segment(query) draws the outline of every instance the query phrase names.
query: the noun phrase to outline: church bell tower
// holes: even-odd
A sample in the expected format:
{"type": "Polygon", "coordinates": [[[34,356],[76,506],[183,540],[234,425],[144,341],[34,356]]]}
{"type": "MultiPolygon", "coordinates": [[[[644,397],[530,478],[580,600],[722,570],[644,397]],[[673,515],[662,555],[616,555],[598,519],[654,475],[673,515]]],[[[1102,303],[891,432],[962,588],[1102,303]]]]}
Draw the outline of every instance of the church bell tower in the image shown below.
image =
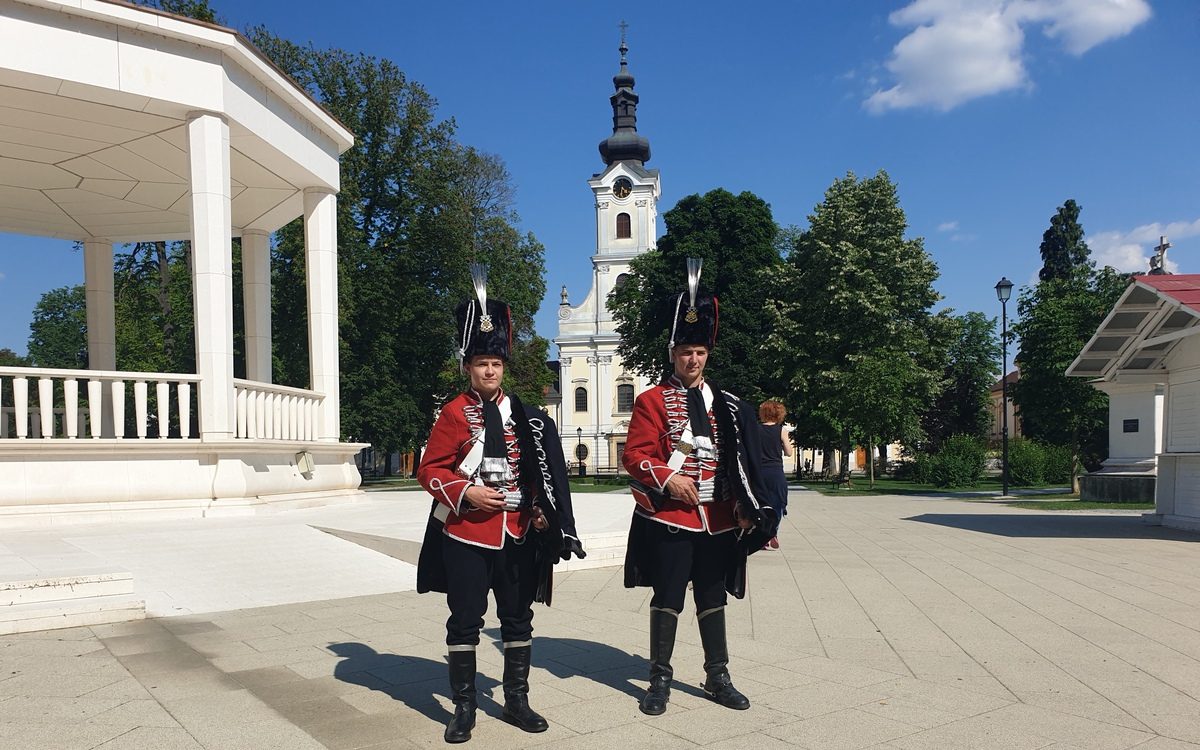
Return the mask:
{"type": "Polygon", "coordinates": [[[627,276],[632,259],[657,247],[657,201],[661,194],[658,170],[645,167],[651,155],[649,140],[636,129],[639,96],[634,90],[635,80],[628,68],[628,51],[622,23],[619,72],[613,77],[614,93],[609,97],[612,110],[612,134],[599,143],[599,152],[605,168],[588,179],[596,211],[595,248],[592,255],[593,275],[592,287],[583,302],[574,307],[564,286],[559,309],[559,335],[553,340],[559,350],[561,398],[560,431],[567,460],[577,469],[581,462],[588,473],[617,471],[635,396],[648,386],[644,378],[625,370],[616,351],[620,341],[608,304],[610,294],[627,276]]]}

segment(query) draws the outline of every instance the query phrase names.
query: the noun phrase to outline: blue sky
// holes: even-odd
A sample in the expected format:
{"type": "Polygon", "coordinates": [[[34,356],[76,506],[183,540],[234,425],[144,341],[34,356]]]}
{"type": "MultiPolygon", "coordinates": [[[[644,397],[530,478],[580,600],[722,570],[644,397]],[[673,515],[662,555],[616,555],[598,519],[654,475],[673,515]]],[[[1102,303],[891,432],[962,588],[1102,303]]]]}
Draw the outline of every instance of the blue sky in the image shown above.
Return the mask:
{"type": "MultiPolygon", "coordinates": [[[[802,226],[830,183],[848,171],[867,176],[883,168],[897,182],[912,236],[922,236],[940,271],[941,306],[999,314],[992,287],[1001,276],[1029,284],[1040,265],[1038,244],[1057,206],[1070,197],[1079,202],[1094,258],[1124,270],[1141,270],[1160,233],[1171,239],[1173,271],[1200,272],[1200,151],[1195,144],[1200,111],[1200,7],[1192,0],[917,0],[913,2],[647,2],[621,10],[605,4],[552,1],[419,3],[365,2],[331,5],[313,0],[212,1],[225,23],[236,28],[262,23],[287,38],[390,58],[438,99],[440,117],[455,119],[461,141],[503,157],[513,175],[522,225],[546,244],[548,296],[537,319],[540,334],[553,338],[559,285],[578,303],[588,290],[595,215],[586,178],[603,167],[595,146],[611,132],[610,92],[617,66],[618,21],[628,20],[629,62],[640,94],[639,131],[649,137],[663,187],[660,215],[686,195],[718,188],[752,191],[771,203],[777,222],[802,226]]],[[[42,291],[83,280],[82,258],[63,242],[0,235],[0,346],[24,352],[31,310],[42,291]]]]}

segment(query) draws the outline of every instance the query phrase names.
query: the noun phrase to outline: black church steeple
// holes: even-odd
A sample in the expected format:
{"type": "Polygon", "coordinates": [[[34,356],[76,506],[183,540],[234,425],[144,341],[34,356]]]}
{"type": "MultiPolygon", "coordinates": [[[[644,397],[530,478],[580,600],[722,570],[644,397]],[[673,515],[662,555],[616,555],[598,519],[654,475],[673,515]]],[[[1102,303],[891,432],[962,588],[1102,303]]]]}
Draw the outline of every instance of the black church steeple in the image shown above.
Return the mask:
{"type": "Polygon", "coordinates": [[[599,143],[599,150],[602,158],[606,165],[621,161],[630,161],[642,164],[650,159],[650,147],[648,139],[638,134],[636,128],[636,109],[640,97],[633,91],[635,79],[628,69],[626,55],[628,51],[624,35],[625,24],[622,22],[622,37],[619,49],[621,55],[619,72],[613,78],[615,92],[610,98],[613,111],[613,134],[599,143]]]}

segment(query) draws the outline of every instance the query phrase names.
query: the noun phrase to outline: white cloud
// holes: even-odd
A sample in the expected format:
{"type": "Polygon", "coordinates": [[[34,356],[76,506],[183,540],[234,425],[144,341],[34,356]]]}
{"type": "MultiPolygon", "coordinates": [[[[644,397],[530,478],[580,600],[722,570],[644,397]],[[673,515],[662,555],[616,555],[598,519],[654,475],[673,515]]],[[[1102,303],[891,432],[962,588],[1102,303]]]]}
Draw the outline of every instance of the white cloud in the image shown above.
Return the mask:
{"type": "Polygon", "coordinates": [[[1032,86],[1023,59],[1026,26],[1040,27],[1046,36],[1060,41],[1069,53],[1079,55],[1103,42],[1126,34],[1151,16],[1147,0],[916,0],[889,15],[890,24],[903,28],[916,27],[895,45],[886,66],[897,81],[891,88],[875,90],[863,104],[872,113],[915,107],[927,107],[945,112],[973,98],[1032,86]]]}
{"type": "MultiPolygon", "coordinates": [[[[1140,226],[1126,232],[1108,231],[1086,236],[1087,241],[1098,266],[1109,266],[1121,272],[1146,272],[1149,268],[1149,259],[1162,236],[1166,236],[1169,242],[1200,236],[1200,219],[1189,222],[1153,223],[1140,226]]],[[[1180,267],[1172,258],[1172,251],[1168,249],[1166,268],[1170,273],[1179,273],[1180,267]]]]}
{"type": "Polygon", "coordinates": [[[3,281],[5,278],[5,274],[2,272],[0,272],[0,281],[3,281]]]}
{"type": "Polygon", "coordinates": [[[939,232],[949,232],[956,231],[959,226],[959,221],[947,221],[938,225],[937,230],[939,232]]]}

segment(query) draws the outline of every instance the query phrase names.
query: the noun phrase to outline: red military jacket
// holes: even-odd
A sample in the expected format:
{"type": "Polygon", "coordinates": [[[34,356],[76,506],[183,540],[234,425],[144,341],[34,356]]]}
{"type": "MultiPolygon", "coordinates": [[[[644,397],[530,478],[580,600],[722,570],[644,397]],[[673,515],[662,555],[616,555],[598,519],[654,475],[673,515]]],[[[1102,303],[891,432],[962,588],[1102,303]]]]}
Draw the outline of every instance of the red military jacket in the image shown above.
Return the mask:
{"type": "MultiPolygon", "coordinates": [[[[465,500],[465,493],[470,486],[483,483],[471,472],[465,476],[463,465],[478,440],[481,447],[484,424],[483,403],[478,393],[471,390],[456,397],[444,406],[433,428],[417,472],[418,482],[439,504],[434,513],[444,522],[444,534],[466,543],[494,549],[503,547],[506,535],[518,539],[523,538],[532,524],[533,516],[529,509],[518,511],[490,511],[476,508],[465,500]]],[[[508,485],[496,489],[518,491],[520,448],[513,432],[513,421],[508,412],[512,402],[500,391],[496,397],[505,420],[505,439],[513,481],[508,485]]]]}
{"type": "Polygon", "coordinates": [[[672,375],[662,383],[640,394],[636,400],[629,426],[623,461],[624,467],[635,483],[632,488],[636,512],[652,520],[688,530],[717,534],[737,528],[733,500],[723,494],[717,476],[721,461],[721,437],[713,414],[711,388],[702,382],[715,451],[711,457],[699,458],[695,452],[685,456],[674,454],[686,432],[690,434],[687,406],[687,390],[676,376],[672,375]],[[666,482],[677,473],[681,473],[698,481],[699,487],[717,488],[711,501],[692,506],[668,495],[657,510],[650,493],[665,493],[666,482]]]}

